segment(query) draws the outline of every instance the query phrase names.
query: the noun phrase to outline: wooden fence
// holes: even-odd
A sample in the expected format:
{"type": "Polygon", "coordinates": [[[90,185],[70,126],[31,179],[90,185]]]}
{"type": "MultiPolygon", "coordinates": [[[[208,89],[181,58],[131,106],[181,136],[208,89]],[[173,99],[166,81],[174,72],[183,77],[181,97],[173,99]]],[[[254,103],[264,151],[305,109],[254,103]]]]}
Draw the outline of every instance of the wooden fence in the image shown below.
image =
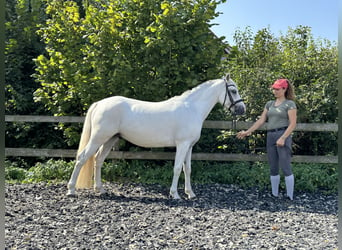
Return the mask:
{"type": "MultiPolygon", "coordinates": [[[[75,158],[76,154],[76,150],[56,149],[16,148],[5,148],[5,156],[39,157],[44,157],[51,158],[55,157],[60,158],[75,158]]],[[[228,161],[266,161],[266,155],[252,154],[239,154],[217,153],[192,153],[192,160],[228,161]]],[[[36,122],[59,123],[84,123],[84,117],[66,116],[54,116],[6,115],[5,118],[5,122],[36,122]]],[[[133,159],[156,160],[173,160],[175,153],[167,152],[152,152],[148,151],[138,152],[116,151],[112,151],[107,158],[112,159],[133,159]]],[[[231,129],[234,127],[238,130],[250,128],[252,122],[242,122],[240,121],[235,124],[231,121],[212,121],[206,120],[203,125],[203,128],[214,129],[222,129],[226,130],[231,129]]],[[[327,123],[323,124],[319,123],[298,123],[295,131],[306,131],[329,132],[338,132],[338,125],[334,123],[327,123]]],[[[316,156],[294,155],[292,160],[293,162],[316,163],[338,163],[338,156],[316,156]]],[[[265,130],[265,125],[259,129],[261,130],[265,130]]]]}

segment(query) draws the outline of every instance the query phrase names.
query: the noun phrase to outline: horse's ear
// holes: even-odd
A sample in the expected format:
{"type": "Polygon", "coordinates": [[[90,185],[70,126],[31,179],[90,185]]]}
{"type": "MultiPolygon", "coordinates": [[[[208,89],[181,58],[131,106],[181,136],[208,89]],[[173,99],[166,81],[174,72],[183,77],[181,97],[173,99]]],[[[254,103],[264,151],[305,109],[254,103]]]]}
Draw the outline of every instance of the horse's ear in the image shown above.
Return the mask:
{"type": "Polygon", "coordinates": [[[226,80],[228,81],[230,78],[230,74],[228,72],[225,77],[226,80]]]}

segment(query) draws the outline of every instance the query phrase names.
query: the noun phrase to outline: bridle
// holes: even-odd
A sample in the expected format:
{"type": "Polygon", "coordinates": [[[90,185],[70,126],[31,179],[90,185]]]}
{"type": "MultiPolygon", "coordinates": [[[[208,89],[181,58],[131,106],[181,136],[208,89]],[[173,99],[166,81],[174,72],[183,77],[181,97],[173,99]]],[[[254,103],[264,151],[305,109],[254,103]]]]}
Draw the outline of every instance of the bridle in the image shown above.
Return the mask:
{"type": "MultiPolygon", "coordinates": [[[[228,109],[232,112],[231,109],[234,106],[238,103],[241,102],[243,102],[243,99],[239,99],[235,101],[234,100],[231,93],[229,89],[229,87],[237,87],[233,84],[228,84],[227,80],[228,79],[224,78],[226,90],[225,96],[223,104],[224,107],[225,105],[225,103],[228,95],[231,104],[228,109]]],[[[237,120],[236,119],[236,114],[235,112],[231,114],[233,114],[232,125],[232,129],[236,129],[237,120]]]]}
{"type": "Polygon", "coordinates": [[[243,102],[243,99],[239,99],[235,101],[234,100],[231,93],[229,89],[229,87],[235,87],[235,88],[237,87],[233,84],[228,84],[227,80],[225,79],[224,78],[226,88],[226,92],[223,104],[224,107],[225,105],[225,103],[228,95],[231,104],[228,109],[231,110],[231,108],[237,104],[237,103],[242,102],[243,102]]]}

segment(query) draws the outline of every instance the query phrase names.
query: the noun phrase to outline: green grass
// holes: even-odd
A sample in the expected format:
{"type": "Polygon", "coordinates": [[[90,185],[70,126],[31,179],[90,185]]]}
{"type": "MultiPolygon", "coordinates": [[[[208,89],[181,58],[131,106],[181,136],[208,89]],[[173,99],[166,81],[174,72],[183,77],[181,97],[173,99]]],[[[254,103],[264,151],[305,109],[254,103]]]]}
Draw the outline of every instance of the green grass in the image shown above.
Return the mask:
{"type": "MultiPolygon", "coordinates": [[[[209,183],[235,184],[243,188],[257,187],[263,189],[270,189],[269,178],[269,168],[266,162],[223,162],[193,161],[191,178],[193,183],[198,183],[202,184],[209,183]]],[[[139,160],[125,161],[119,160],[105,162],[102,171],[102,180],[112,182],[131,182],[153,184],[159,184],[167,186],[171,184],[173,173],[173,165],[172,161],[145,161],[139,160]]],[[[24,162],[5,162],[5,172],[7,182],[14,183],[26,183],[45,182],[52,183],[68,181],[72,172],[74,165],[74,161],[67,161],[51,159],[42,163],[37,163],[32,167],[26,166],[24,162]]],[[[293,163],[293,169],[295,180],[296,190],[313,192],[318,190],[327,193],[337,193],[338,178],[337,173],[337,164],[315,164],[293,163]]],[[[183,185],[184,181],[184,177],[182,173],[178,184],[183,185]]],[[[280,187],[285,188],[283,180],[280,187]]]]}

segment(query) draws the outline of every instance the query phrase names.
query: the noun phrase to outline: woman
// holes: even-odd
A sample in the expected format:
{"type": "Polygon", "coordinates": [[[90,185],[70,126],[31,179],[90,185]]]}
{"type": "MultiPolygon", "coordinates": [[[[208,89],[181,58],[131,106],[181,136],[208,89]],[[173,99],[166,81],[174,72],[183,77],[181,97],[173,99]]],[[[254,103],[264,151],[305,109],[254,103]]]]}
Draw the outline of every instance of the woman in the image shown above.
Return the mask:
{"type": "Polygon", "coordinates": [[[246,131],[241,131],[237,134],[237,138],[241,139],[250,135],[267,121],[267,152],[268,162],[270,166],[270,176],[272,191],[272,195],[278,197],[279,184],[280,182],[279,168],[281,168],[285,176],[285,180],[287,195],[293,201],[294,179],[291,166],[291,149],[292,139],[291,134],[296,127],[297,113],[297,108],[294,100],[295,96],[293,87],[287,79],[277,79],[271,87],[276,100],[267,102],[260,118],[246,131]]]}

